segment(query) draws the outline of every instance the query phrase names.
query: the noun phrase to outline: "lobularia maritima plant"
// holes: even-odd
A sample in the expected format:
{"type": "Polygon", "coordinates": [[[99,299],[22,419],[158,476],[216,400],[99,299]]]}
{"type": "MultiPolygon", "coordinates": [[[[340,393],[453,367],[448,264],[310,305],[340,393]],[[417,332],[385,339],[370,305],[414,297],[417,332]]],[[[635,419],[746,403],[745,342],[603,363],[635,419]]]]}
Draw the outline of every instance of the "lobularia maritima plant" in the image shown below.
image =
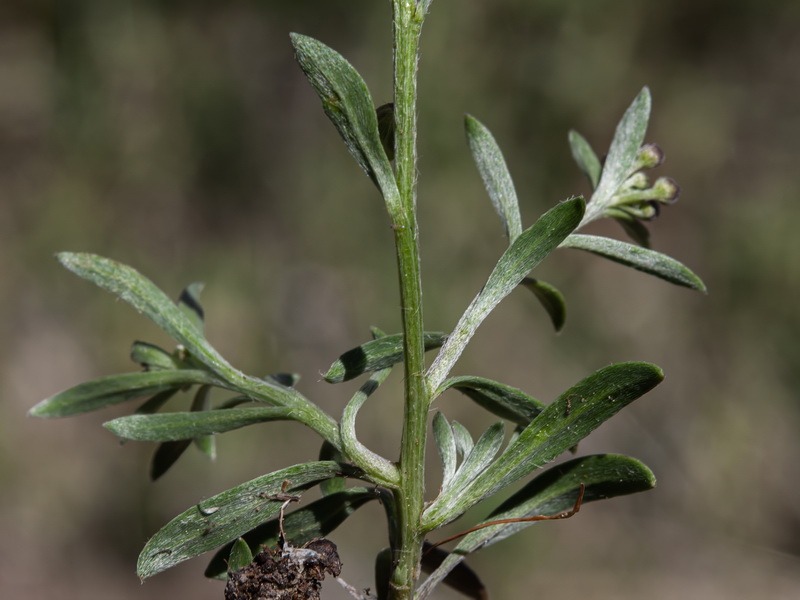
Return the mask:
{"type": "MultiPolygon", "coordinates": [[[[374,589],[378,599],[424,600],[441,581],[475,598],[486,594],[478,577],[462,563],[470,554],[518,532],[538,519],[571,517],[583,503],[653,488],[655,477],[643,463],[625,456],[598,455],[573,458],[540,473],[462,537],[450,553],[425,541],[436,530],[565,453],[607,419],[657,385],[664,375],[656,365],[637,362],[614,364],[587,376],[548,405],[509,385],[476,376],[450,377],[450,372],[480,324],[507,294],[519,286],[527,287],[543,305],[557,330],[564,324],[565,300],[555,287],[528,275],[543,259],[558,248],[575,248],[593,253],[686,287],[704,291],[701,280],[680,263],[649,248],[645,222],[658,215],[660,205],[675,202],[679,187],[669,178],[650,179],[646,171],[662,163],[661,149],[644,141],[652,101],[644,88],[622,117],[603,163],[577,131],[568,135],[573,157],[594,189],[588,203],[578,196],[559,202],[529,227],[524,229],[513,184],[499,147],[488,129],[470,115],[464,120],[468,145],[510,244],[450,333],[429,332],[424,329],[416,212],[416,79],[419,35],[432,0],[394,0],[394,102],[376,110],[363,79],[343,57],[317,40],[298,34],[290,35],[297,59],[351,154],[377,187],[386,204],[395,238],[403,331],[389,336],[374,328],[371,340],[340,355],[323,377],[332,384],[363,376],[367,379],[336,420],[294,388],[294,376],[257,377],[244,374],[224,359],[204,337],[198,283],[185,288],[176,305],[154,284],[129,266],[91,254],[63,253],[57,257],[69,270],[122,298],[152,320],[179,344],[173,353],[145,342],[135,342],[130,355],[143,371],[100,378],[66,390],[36,405],[30,414],[46,418],[76,415],[135,398],[149,398],[131,415],[104,424],[120,438],[160,443],[152,462],[152,478],[162,475],[192,442],[212,454],[214,435],[266,421],[293,420],[304,424],[321,436],[320,459],[266,474],[193,505],[162,528],[146,544],[138,560],[138,574],[144,579],[209,550],[220,548],[206,570],[207,577],[230,578],[225,598],[315,598],[325,571],[339,575],[338,561],[318,544],[361,505],[379,499],[388,520],[388,547],[377,556],[374,589]],[[403,369],[404,411],[400,452],[396,461],[379,455],[359,442],[354,429],[358,410],[398,364],[403,369]],[[465,427],[438,412],[428,421],[432,402],[452,387],[500,419],[474,440],[465,427]],[[442,465],[441,488],[426,496],[423,485],[429,423],[442,465]],[[576,231],[604,216],[618,220],[637,245],[576,231]],[[174,395],[196,389],[190,411],[159,413],[174,395]],[[322,497],[283,514],[289,503],[319,485],[322,497]],[[214,407],[209,400],[211,387],[230,391],[230,399],[214,407]],[[439,352],[428,369],[423,357],[430,349],[439,352]],[[430,573],[420,583],[421,569],[430,573]]],[[[371,595],[349,587],[358,598],[371,595]]]]}

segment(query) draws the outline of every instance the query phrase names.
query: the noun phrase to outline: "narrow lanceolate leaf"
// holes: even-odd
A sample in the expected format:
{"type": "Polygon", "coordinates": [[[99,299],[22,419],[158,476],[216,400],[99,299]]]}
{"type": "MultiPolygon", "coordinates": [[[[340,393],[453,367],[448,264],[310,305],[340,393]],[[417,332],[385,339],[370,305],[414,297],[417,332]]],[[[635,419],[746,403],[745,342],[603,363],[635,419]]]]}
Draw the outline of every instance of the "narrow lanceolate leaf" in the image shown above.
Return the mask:
{"type": "Polygon", "coordinates": [[[156,414],[140,414],[120,417],[103,424],[107,429],[122,438],[139,441],[173,441],[191,439],[200,436],[213,435],[255,424],[280,420],[292,420],[292,409],[281,407],[253,407],[221,410],[210,410],[199,412],[180,412],[156,414]]]}
{"type": "MultiPolygon", "coordinates": [[[[401,362],[403,358],[403,334],[394,334],[380,337],[348,351],[340,356],[330,367],[323,377],[330,383],[338,383],[352,379],[365,373],[380,370],[401,362]]],[[[429,350],[441,346],[446,338],[445,334],[438,332],[425,332],[424,337],[425,350],[429,350]]]]}
{"type": "Polygon", "coordinates": [[[471,452],[474,446],[474,442],[470,433],[462,424],[457,421],[453,421],[452,424],[453,433],[456,445],[457,457],[460,460],[464,460],[471,452]]]}
{"type": "MultiPolygon", "coordinates": [[[[207,385],[199,387],[196,393],[190,410],[195,413],[203,413],[211,410],[211,387],[207,385]]],[[[216,443],[212,433],[217,432],[208,432],[194,437],[193,441],[198,448],[212,460],[216,459],[216,443]]]]}
{"type": "Polygon", "coordinates": [[[590,145],[582,135],[572,129],[568,135],[569,142],[573,158],[581,170],[587,177],[593,189],[597,187],[600,177],[602,166],[597,156],[590,145]]]}
{"type": "Polygon", "coordinates": [[[531,227],[523,232],[504,253],[493,270],[486,284],[469,306],[448,338],[428,372],[427,379],[429,389],[436,390],[444,380],[463,351],[478,327],[504,297],[508,295],[525,277],[534,268],[564,240],[580,223],[585,207],[582,197],[576,197],[560,203],[546,213],[531,227]]]}
{"type": "Polygon", "coordinates": [[[399,206],[399,195],[396,182],[389,160],[380,141],[377,118],[374,105],[365,82],[351,64],[338,53],[315,39],[292,32],[291,39],[299,64],[322,101],[323,109],[342,137],[348,149],[359,165],[379,187],[390,209],[399,206]]]}
{"type": "MultiPolygon", "coordinates": [[[[325,461],[347,462],[347,459],[342,452],[325,439],[320,449],[318,460],[325,461]]],[[[323,495],[329,495],[346,490],[347,482],[344,477],[339,477],[326,480],[319,485],[323,495]]]]}
{"type": "Polygon", "coordinates": [[[400,482],[399,472],[395,464],[370,450],[357,439],[355,428],[355,424],[358,411],[366,400],[380,385],[389,375],[391,368],[387,368],[375,372],[356,393],[344,410],[340,425],[340,434],[344,452],[350,461],[362,469],[375,483],[392,487],[398,486],[400,482]]]}
{"type": "Polygon", "coordinates": [[[557,332],[563,328],[566,317],[566,304],[564,296],[557,288],[546,282],[534,278],[526,277],[520,284],[534,294],[548,314],[554,327],[557,332]]]}
{"type": "Polygon", "coordinates": [[[516,388],[488,379],[471,376],[461,376],[446,380],[439,389],[438,394],[451,388],[459,391],[493,414],[522,426],[526,426],[546,407],[543,403],[528,395],[516,388]]]}
{"type": "Polygon", "coordinates": [[[109,376],[85,382],[62,392],[37,404],[29,412],[30,416],[45,417],[65,417],[95,410],[131,399],[140,398],[175,388],[179,388],[196,384],[212,384],[216,381],[206,371],[192,370],[161,370],[148,372],[131,373],[109,376]]]}
{"type": "MultiPolygon", "coordinates": [[[[437,580],[466,596],[473,600],[489,600],[488,589],[475,572],[461,559],[457,564],[450,568],[445,576],[437,580]]],[[[452,560],[449,552],[426,542],[423,547],[423,554],[421,564],[422,570],[427,573],[438,572],[438,568],[448,559],[452,560]]],[[[414,598],[420,598],[418,594],[414,598]]]]}
{"type": "MultiPolygon", "coordinates": [[[[317,537],[324,537],[334,530],[361,506],[370,501],[380,499],[374,488],[357,487],[331,494],[286,514],[283,525],[287,540],[294,546],[300,546],[317,537]]],[[[252,552],[258,552],[264,546],[272,548],[277,544],[279,536],[279,526],[278,519],[273,519],[246,533],[240,538],[252,552]]],[[[227,570],[226,560],[236,541],[221,548],[210,562],[205,572],[206,576],[212,578],[224,578],[227,570]]]]}
{"type": "Polygon", "coordinates": [[[457,451],[456,444],[451,425],[441,413],[437,412],[434,417],[432,425],[434,437],[440,459],[443,468],[442,489],[448,487],[456,471],[457,463],[457,451]]]}
{"type": "Polygon", "coordinates": [[[706,288],[701,279],[683,264],[662,253],[621,241],[599,236],[582,234],[573,234],[564,240],[561,247],[578,249],[590,252],[663,279],[674,284],[705,292],[706,288]]]}
{"type": "Polygon", "coordinates": [[[604,208],[624,181],[629,177],[633,169],[637,154],[644,141],[651,110],[651,98],[649,89],[645,86],[627,110],[618,125],[602,170],[600,179],[587,211],[587,218],[595,205],[598,209],[604,208]]]}
{"type": "MultiPolygon", "coordinates": [[[[650,470],[640,462],[629,457],[614,455],[595,455],[571,460],[551,468],[540,475],[507,500],[478,525],[506,519],[526,518],[541,515],[553,515],[568,511],[573,508],[582,483],[585,487],[582,504],[648,490],[655,486],[655,478],[650,470]]],[[[466,535],[449,555],[443,558],[437,568],[419,589],[417,597],[421,600],[471,553],[506,538],[533,524],[529,521],[494,525],[476,530],[466,535]]]]}
{"type": "Polygon", "coordinates": [[[572,387],[551,404],[519,434],[517,438],[483,473],[479,475],[461,496],[446,507],[430,506],[423,515],[423,526],[429,530],[455,519],[471,506],[491,494],[514,482],[554,459],[589,434],[601,424],[631,402],[640,397],[663,380],[663,372],[654,365],[646,363],[620,363],[603,368],[572,387]]]}
{"type": "Polygon", "coordinates": [[[191,439],[183,439],[178,441],[164,442],[159,445],[154,453],[150,468],[150,477],[152,481],[156,481],[166,473],[177,461],[191,444],[191,439]]]}
{"type": "Polygon", "coordinates": [[[475,478],[486,469],[496,455],[502,444],[504,435],[504,422],[498,422],[489,427],[478,440],[463,461],[452,478],[448,486],[443,486],[442,492],[427,509],[433,512],[447,512],[451,506],[457,505],[461,496],[475,478]]]}
{"type": "Polygon", "coordinates": [[[322,481],[338,475],[345,466],[334,462],[317,462],[293,466],[249,481],[199,503],[175,518],[160,530],[149,540],[140,554],[137,569],[138,575],[144,579],[193,557],[232,541],[264,523],[278,512],[284,501],[279,498],[284,494],[299,495],[304,491],[322,481]]]}
{"type": "Polygon", "coordinates": [[[194,282],[185,288],[182,292],[177,303],[179,308],[202,334],[204,330],[204,310],[200,302],[200,295],[204,287],[203,282],[194,282]]]}
{"type": "Polygon", "coordinates": [[[181,366],[174,356],[170,353],[156,345],[141,341],[137,341],[132,344],[130,355],[132,360],[141,365],[148,370],[158,370],[177,369],[181,366]]]}
{"type": "Polygon", "coordinates": [[[227,564],[228,572],[235,572],[240,570],[250,564],[253,560],[253,554],[247,543],[243,538],[238,538],[233,544],[230,550],[227,564]]]}
{"type": "Polygon", "coordinates": [[[494,207],[501,219],[510,244],[522,233],[521,219],[516,192],[504,158],[498,144],[488,129],[472,116],[468,115],[464,118],[468,144],[485,186],[494,207]]]}

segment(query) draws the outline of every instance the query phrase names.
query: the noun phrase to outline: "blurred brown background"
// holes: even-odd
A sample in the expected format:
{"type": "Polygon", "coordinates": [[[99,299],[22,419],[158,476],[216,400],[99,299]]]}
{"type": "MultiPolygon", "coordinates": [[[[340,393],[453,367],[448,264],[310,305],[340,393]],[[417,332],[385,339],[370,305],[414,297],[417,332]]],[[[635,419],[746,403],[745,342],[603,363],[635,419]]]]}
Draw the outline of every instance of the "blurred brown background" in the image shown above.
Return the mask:
{"type": "MultiPolygon", "coordinates": [[[[134,369],[127,357],[130,341],[143,339],[169,345],[164,335],[122,303],[62,270],[52,257],[57,250],[93,250],[137,267],[174,296],[190,281],[203,280],[209,339],[236,365],[256,375],[288,369],[302,374],[301,390],[337,416],[355,385],[329,386],[318,376],[340,352],[367,339],[370,324],[395,332],[399,326],[391,232],[378,193],[353,163],[294,62],[287,36],[292,30],[315,36],[341,52],[361,71],[378,105],[391,98],[390,2],[363,1],[6,0],[0,10],[0,478],[0,583],[3,597],[33,599],[222,598],[222,586],[201,577],[206,561],[198,558],[140,585],[135,575],[135,556],[150,533],[197,500],[281,466],[315,458],[319,442],[298,425],[266,425],[221,437],[216,465],[193,451],[154,485],[145,476],[152,446],[119,442],[99,424],[131,409],[125,406],[63,421],[33,420],[24,414],[37,401],[85,379],[134,369]]],[[[420,80],[420,222],[428,329],[449,330],[504,248],[504,238],[464,143],[462,114],[470,111],[492,130],[504,150],[517,186],[526,226],[556,201],[588,189],[569,155],[566,132],[574,126],[603,154],[621,113],[644,84],[651,86],[655,107],[647,140],[660,143],[668,160],[657,172],[679,180],[684,194],[652,227],[653,245],[683,261],[704,278],[711,293],[706,297],[580,253],[556,253],[537,273],[563,290],[570,306],[567,327],[557,337],[533,299],[518,291],[486,322],[456,370],[510,382],[547,402],[583,376],[615,360],[649,360],[665,368],[667,381],[581,443],[580,453],[617,452],[637,456],[655,470],[660,483],[654,492],[588,506],[575,520],[540,525],[471,559],[495,598],[794,598],[800,588],[799,430],[800,344],[800,176],[800,5],[790,0],[555,1],[551,0],[435,1],[424,32],[420,80]]],[[[381,508],[370,505],[332,536],[343,554],[345,578],[358,587],[371,586],[372,554],[385,544],[381,508]]],[[[361,440],[391,457],[396,456],[399,375],[366,407],[360,422],[361,440]]],[[[491,420],[455,395],[438,405],[477,434],[491,420]]],[[[613,222],[593,230],[623,237],[613,222]]],[[[334,583],[326,588],[330,598],[345,598],[334,583]]]]}

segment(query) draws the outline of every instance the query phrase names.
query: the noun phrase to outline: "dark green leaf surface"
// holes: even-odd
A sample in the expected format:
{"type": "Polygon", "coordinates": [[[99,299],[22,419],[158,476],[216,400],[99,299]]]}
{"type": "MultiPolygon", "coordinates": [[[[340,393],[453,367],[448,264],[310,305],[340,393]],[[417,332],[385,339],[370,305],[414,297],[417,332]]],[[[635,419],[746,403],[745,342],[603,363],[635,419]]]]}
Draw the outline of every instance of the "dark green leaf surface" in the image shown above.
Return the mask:
{"type": "Polygon", "coordinates": [[[508,295],[525,277],[534,268],[564,240],[579,224],[584,213],[585,204],[581,197],[575,197],[560,203],[546,213],[532,226],[523,232],[504,253],[493,270],[486,284],[463,314],[452,334],[448,338],[428,372],[427,381],[430,389],[436,390],[445,379],[479,326],[504,297],[508,295]]]}
{"type": "Polygon", "coordinates": [[[124,374],[109,376],[85,382],[60,393],[39,403],[30,410],[29,415],[41,417],[65,417],[95,410],[131,399],[144,397],[174,388],[178,388],[196,384],[214,383],[212,377],[205,371],[194,370],[156,371],[124,374]]]}
{"type": "Polygon", "coordinates": [[[154,454],[151,464],[150,473],[150,477],[152,481],[156,481],[166,473],[177,461],[191,444],[192,439],[182,439],[184,440],[160,443],[154,454]]]}
{"type": "MultiPolygon", "coordinates": [[[[585,486],[583,504],[603,499],[649,490],[655,486],[655,478],[650,470],[639,461],[628,457],[615,455],[595,455],[571,460],[551,468],[538,476],[497,508],[478,525],[504,519],[524,518],[540,515],[553,515],[571,510],[574,506],[581,483],[585,486]]],[[[438,567],[422,585],[417,597],[421,600],[426,597],[436,584],[441,581],[471,553],[506,538],[533,524],[533,522],[518,522],[487,527],[467,534],[450,554],[441,561],[438,567]]]]}
{"type": "Polygon", "coordinates": [[[156,345],[141,341],[137,341],[132,345],[130,354],[131,360],[143,366],[148,370],[155,370],[160,369],[164,370],[175,369],[182,367],[172,354],[156,345]]]}
{"type": "Polygon", "coordinates": [[[468,144],[485,186],[493,205],[503,224],[509,243],[513,242],[522,232],[522,227],[518,201],[514,186],[504,158],[496,141],[488,129],[472,116],[468,115],[464,118],[468,144]]]}
{"type": "Polygon", "coordinates": [[[653,364],[633,362],[616,364],[603,368],[572,387],[551,404],[521,432],[515,441],[458,497],[431,505],[423,514],[423,526],[430,530],[454,519],[480,500],[514,482],[554,459],[586,436],[625,406],[643,395],[663,380],[663,372],[653,364]]]}
{"type": "Polygon", "coordinates": [[[547,312],[556,331],[561,331],[564,325],[566,317],[566,304],[563,294],[556,288],[550,284],[543,281],[527,277],[519,284],[533,293],[547,312]]]}
{"type": "Polygon", "coordinates": [[[249,565],[253,560],[253,554],[245,540],[240,537],[233,544],[230,550],[227,567],[229,572],[236,572],[249,565]]]}
{"type": "Polygon", "coordinates": [[[399,195],[394,174],[380,139],[376,111],[367,87],[360,75],[344,57],[319,41],[293,32],[290,36],[296,53],[297,60],[322,102],[324,111],[337,129],[350,152],[360,166],[379,187],[392,213],[392,206],[399,206],[399,195]]]}
{"type": "Polygon", "coordinates": [[[200,282],[194,282],[185,288],[182,292],[177,303],[179,308],[201,333],[204,331],[204,320],[205,316],[203,307],[200,303],[200,295],[205,285],[200,282]]]}
{"type": "Polygon", "coordinates": [[[298,495],[319,482],[339,475],[345,466],[334,462],[317,462],[292,466],[252,480],[203,501],[176,517],[154,535],[146,544],[139,557],[137,573],[143,579],[169,568],[181,562],[232,541],[262,524],[278,512],[284,501],[274,498],[276,494],[298,495]],[[283,490],[286,480],[289,484],[283,490]]]}
{"type": "Polygon", "coordinates": [[[151,397],[135,410],[135,414],[152,414],[158,412],[179,390],[176,388],[172,388],[156,394],[151,397]]]}
{"type": "Polygon", "coordinates": [[[545,408],[544,404],[516,388],[488,379],[471,376],[461,376],[446,380],[440,388],[440,393],[451,388],[458,390],[484,408],[495,415],[525,427],[545,408]]]}
{"type": "MultiPolygon", "coordinates": [[[[287,540],[294,546],[300,546],[317,537],[324,537],[334,530],[361,506],[369,501],[379,499],[379,495],[374,488],[356,487],[326,496],[286,514],[284,521],[284,528],[287,540]]],[[[244,534],[243,538],[252,552],[259,552],[262,546],[275,547],[279,537],[278,519],[273,519],[244,534]]],[[[227,567],[225,561],[231,550],[233,544],[229,544],[218,551],[207,567],[205,575],[212,578],[225,578],[227,567]]]]}
{"type": "Polygon", "coordinates": [[[122,438],[139,441],[174,441],[221,433],[254,424],[280,420],[292,420],[292,409],[281,407],[253,407],[221,410],[208,410],[200,412],[180,412],[146,415],[140,414],[121,417],[105,423],[105,427],[122,438]]]}
{"type": "Polygon", "coordinates": [[[562,243],[562,247],[573,248],[590,252],[660,278],[674,284],[705,292],[706,288],[701,279],[681,263],[664,254],[624,242],[600,236],[580,234],[572,234],[562,243]]]}
{"type": "MultiPolygon", "coordinates": [[[[200,387],[197,392],[194,399],[190,410],[195,413],[205,413],[211,409],[211,401],[210,386],[205,385],[200,387]]],[[[216,457],[216,446],[215,439],[211,433],[218,433],[216,432],[211,432],[198,435],[192,439],[197,447],[213,461],[216,457]]]]}
{"type": "MultiPolygon", "coordinates": [[[[335,447],[329,442],[326,439],[321,446],[318,459],[321,461],[334,461],[343,463],[347,462],[347,458],[335,447]]],[[[347,482],[343,476],[323,481],[320,486],[323,495],[328,495],[345,490],[347,482]]]]}
{"type": "MultiPolygon", "coordinates": [[[[323,377],[330,383],[338,383],[352,379],[365,373],[381,370],[403,361],[403,334],[393,334],[378,338],[350,350],[340,356],[330,367],[323,377]]],[[[445,334],[440,332],[425,332],[424,337],[425,350],[429,350],[441,346],[446,338],[445,334]]]]}
{"type": "MultiPolygon", "coordinates": [[[[444,578],[438,580],[472,600],[488,600],[489,596],[487,588],[475,572],[464,561],[460,560],[450,569],[444,578]]],[[[425,573],[435,572],[449,557],[449,552],[426,542],[424,545],[421,566],[425,573]]]]}
{"type": "Polygon", "coordinates": [[[593,189],[597,187],[599,181],[602,168],[600,161],[590,145],[582,135],[572,129],[568,135],[569,143],[573,157],[578,166],[587,177],[593,189]]]}

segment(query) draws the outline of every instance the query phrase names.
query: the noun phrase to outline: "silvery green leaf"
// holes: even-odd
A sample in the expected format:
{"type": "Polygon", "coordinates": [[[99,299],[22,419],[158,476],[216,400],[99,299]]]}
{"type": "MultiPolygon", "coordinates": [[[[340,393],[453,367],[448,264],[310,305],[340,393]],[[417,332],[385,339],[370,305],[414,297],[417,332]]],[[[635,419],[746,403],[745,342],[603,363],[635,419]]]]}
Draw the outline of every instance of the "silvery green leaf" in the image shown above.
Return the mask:
{"type": "Polygon", "coordinates": [[[386,459],[370,450],[357,439],[355,428],[355,423],[358,411],[366,400],[380,385],[389,375],[391,368],[387,368],[375,372],[356,393],[346,407],[343,413],[340,425],[340,434],[344,453],[352,463],[358,466],[377,483],[391,487],[397,487],[400,482],[400,475],[396,466],[386,459]]]}
{"type": "MultiPolygon", "coordinates": [[[[344,353],[334,362],[323,376],[328,383],[338,383],[352,379],[365,373],[383,369],[403,361],[403,334],[394,334],[381,337],[365,343],[344,353]]],[[[445,334],[438,332],[424,332],[424,341],[425,349],[429,350],[441,346],[446,338],[445,334]]]]}
{"type": "Polygon", "coordinates": [[[465,127],[469,147],[496,212],[501,219],[510,244],[522,233],[522,227],[518,201],[514,186],[504,158],[496,141],[488,129],[472,116],[468,115],[465,118],[465,127]]]}
{"type": "Polygon", "coordinates": [[[447,505],[430,505],[423,515],[423,526],[428,530],[436,528],[456,518],[474,504],[550,462],[588,435],[607,419],[654,387],[663,380],[663,373],[657,366],[646,363],[632,362],[611,365],[596,372],[569,389],[534,419],[492,464],[481,473],[459,497],[447,505]]]}
{"type": "Polygon", "coordinates": [[[527,426],[545,407],[544,404],[516,388],[488,379],[471,376],[460,376],[446,380],[439,389],[439,393],[451,388],[456,389],[493,414],[523,426],[527,426]]]}
{"type": "MultiPolygon", "coordinates": [[[[595,455],[571,460],[551,468],[538,476],[498,507],[477,526],[499,520],[524,518],[539,515],[553,515],[571,510],[574,506],[581,483],[585,486],[582,504],[648,490],[655,486],[655,479],[651,471],[639,461],[628,457],[615,455],[595,455]]],[[[419,600],[426,598],[435,585],[441,581],[471,553],[508,537],[533,524],[533,522],[519,522],[488,526],[469,533],[459,542],[453,551],[443,558],[438,567],[420,587],[417,596],[419,600]]]]}
{"type": "Polygon", "coordinates": [[[437,412],[434,417],[432,425],[433,429],[434,439],[443,469],[442,489],[447,488],[456,471],[457,465],[457,451],[456,444],[451,425],[441,413],[437,412]]]}
{"type": "Polygon", "coordinates": [[[253,560],[253,553],[244,539],[240,537],[233,544],[228,556],[228,562],[227,566],[228,572],[235,572],[240,570],[249,565],[253,560]]]}
{"type": "Polygon", "coordinates": [[[448,337],[426,376],[429,389],[436,390],[443,382],[479,326],[504,297],[508,295],[525,277],[535,267],[563,241],[579,224],[583,215],[585,205],[581,197],[574,197],[559,204],[543,215],[535,224],[518,236],[501,257],[483,288],[465,311],[452,333],[448,337]]]}
{"type": "Polygon", "coordinates": [[[549,283],[531,277],[527,277],[519,284],[533,293],[547,312],[556,331],[560,331],[564,326],[566,315],[566,303],[563,295],[559,290],[549,283]]]}
{"type": "Polygon", "coordinates": [[[374,105],[365,82],[351,64],[338,53],[315,39],[292,32],[290,36],[296,52],[297,60],[322,102],[324,111],[338,130],[351,154],[359,165],[378,186],[390,208],[399,206],[400,201],[395,178],[388,158],[380,140],[377,117],[374,105]]]}
{"type": "Polygon", "coordinates": [[[457,455],[459,460],[463,460],[469,455],[473,448],[474,442],[470,433],[462,424],[457,421],[453,421],[451,425],[453,432],[456,445],[457,455]]]}
{"type": "Polygon", "coordinates": [[[131,360],[141,365],[148,370],[159,370],[177,369],[182,367],[172,354],[154,344],[140,341],[135,341],[132,346],[130,353],[131,360]]]}
{"type": "Polygon", "coordinates": [[[433,512],[447,512],[448,507],[458,505],[464,492],[475,478],[487,468],[495,457],[503,442],[505,430],[504,422],[500,421],[492,425],[484,432],[464,459],[452,478],[449,486],[443,487],[442,491],[427,509],[433,512]]]}
{"type": "Polygon", "coordinates": [[[602,168],[600,161],[588,142],[583,136],[576,131],[571,130],[568,135],[572,156],[580,169],[587,177],[593,189],[597,187],[599,181],[602,168]]]}
{"type": "Polygon", "coordinates": [[[213,384],[215,381],[208,372],[197,370],[161,370],[155,371],[123,374],[108,376],[85,382],[64,391],[35,405],[29,412],[30,416],[45,417],[61,417],[70,416],[95,410],[123,402],[130,399],[145,397],[171,389],[184,387],[196,384],[213,384]]]}
{"type": "Polygon", "coordinates": [[[587,218],[596,205],[598,210],[605,207],[626,179],[632,174],[639,149],[643,143],[649,120],[651,107],[651,98],[649,90],[646,86],[637,96],[625,113],[618,125],[602,170],[599,182],[587,209],[587,218]]]}
{"type": "Polygon", "coordinates": [[[706,288],[701,279],[681,263],[664,254],[642,247],[609,238],[599,236],[582,234],[572,234],[563,241],[562,247],[579,249],[590,252],[663,279],[674,284],[705,292],[706,288]]]}
{"type": "MultiPolygon", "coordinates": [[[[373,487],[355,487],[328,495],[311,503],[303,505],[286,514],[283,525],[287,540],[294,546],[300,546],[315,538],[325,536],[334,530],[359,508],[367,502],[381,498],[373,487]]],[[[258,552],[263,547],[275,547],[279,538],[279,526],[278,519],[274,518],[245,533],[241,538],[252,552],[258,552]]],[[[227,570],[226,560],[235,542],[221,548],[211,560],[205,572],[207,578],[225,578],[227,570]]]]}
{"type": "Polygon", "coordinates": [[[204,310],[200,302],[199,297],[205,285],[200,282],[194,282],[185,288],[179,297],[178,303],[178,307],[195,326],[200,333],[204,332],[204,310]]]}
{"type": "Polygon", "coordinates": [[[264,523],[278,512],[283,503],[276,495],[284,494],[297,495],[324,480],[339,475],[345,466],[331,461],[302,464],[286,468],[257,478],[202,501],[176,517],[151,537],[140,554],[137,569],[139,577],[144,579],[193,557],[232,541],[264,523]]]}
{"type": "Polygon", "coordinates": [[[284,407],[251,407],[220,410],[206,410],[199,412],[180,412],[153,414],[139,414],[120,417],[103,424],[107,429],[122,438],[138,441],[175,441],[195,438],[201,436],[218,434],[255,424],[281,420],[289,420],[293,418],[292,409],[284,407]]]}

